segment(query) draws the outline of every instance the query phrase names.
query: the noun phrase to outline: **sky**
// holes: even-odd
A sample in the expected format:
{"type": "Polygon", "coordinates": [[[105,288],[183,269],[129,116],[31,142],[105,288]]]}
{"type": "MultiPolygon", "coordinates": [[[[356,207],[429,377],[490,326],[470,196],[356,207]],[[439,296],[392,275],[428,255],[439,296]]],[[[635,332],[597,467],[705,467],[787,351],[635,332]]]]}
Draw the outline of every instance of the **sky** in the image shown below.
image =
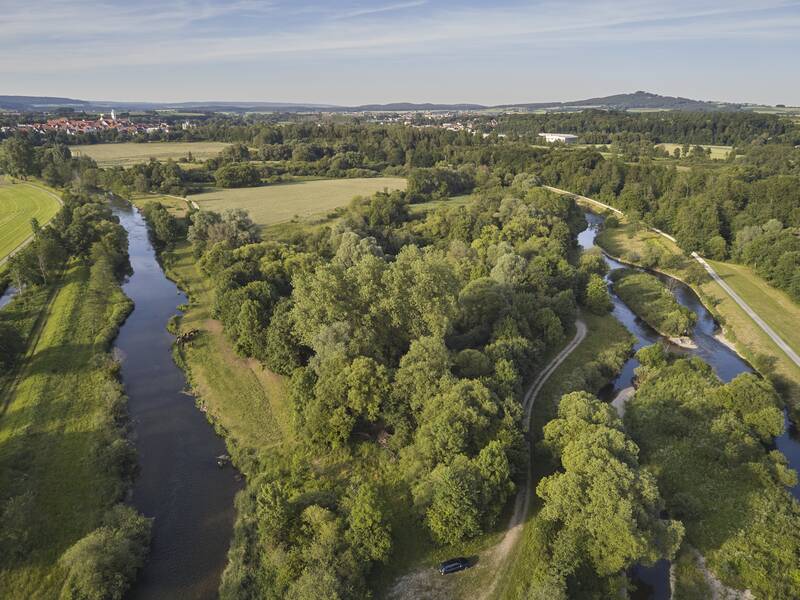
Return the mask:
{"type": "Polygon", "coordinates": [[[417,0],[181,0],[0,0],[0,94],[61,96],[94,100],[135,101],[266,101],[351,105],[394,101],[498,104],[578,99],[641,90],[700,99],[800,105],[800,0],[417,0]]]}

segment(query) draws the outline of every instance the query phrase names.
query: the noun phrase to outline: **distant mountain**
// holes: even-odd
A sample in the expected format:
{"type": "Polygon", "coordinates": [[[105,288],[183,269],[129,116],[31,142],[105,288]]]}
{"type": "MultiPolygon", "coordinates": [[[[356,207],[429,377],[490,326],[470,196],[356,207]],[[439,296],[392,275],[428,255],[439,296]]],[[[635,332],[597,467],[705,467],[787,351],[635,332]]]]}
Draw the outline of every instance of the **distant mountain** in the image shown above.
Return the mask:
{"type": "Polygon", "coordinates": [[[20,111],[46,111],[61,107],[89,111],[101,111],[113,108],[120,110],[164,110],[243,113],[248,112],[378,112],[510,110],[530,111],[539,110],[566,111],[590,108],[621,110],[677,110],[684,111],[741,110],[744,104],[703,101],[686,98],[660,95],[643,91],[638,92],[563,102],[546,102],[496,105],[492,106],[467,103],[446,104],[428,103],[409,103],[403,102],[354,106],[342,106],[325,104],[264,102],[179,102],[175,103],[157,102],[127,102],[91,101],[54,97],[12,96],[0,96],[0,109],[20,111]]]}

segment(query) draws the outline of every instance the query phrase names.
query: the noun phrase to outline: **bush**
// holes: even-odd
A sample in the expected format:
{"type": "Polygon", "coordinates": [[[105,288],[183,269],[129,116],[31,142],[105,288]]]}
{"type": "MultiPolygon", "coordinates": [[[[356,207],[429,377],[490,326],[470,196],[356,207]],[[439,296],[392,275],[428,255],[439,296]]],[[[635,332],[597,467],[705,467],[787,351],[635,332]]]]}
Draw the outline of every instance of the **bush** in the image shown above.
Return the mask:
{"type": "Polygon", "coordinates": [[[64,552],[59,562],[68,574],[60,596],[66,600],[120,600],[129,587],[138,569],[142,566],[149,547],[151,527],[151,521],[135,512],[131,507],[120,504],[112,508],[105,516],[101,527],[91,532],[64,552]]]}
{"type": "Polygon", "coordinates": [[[216,170],[214,174],[215,180],[218,186],[226,188],[246,187],[257,186],[260,182],[260,173],[253,165],[246,163],[231,163],[223,166],[216,170]]]}

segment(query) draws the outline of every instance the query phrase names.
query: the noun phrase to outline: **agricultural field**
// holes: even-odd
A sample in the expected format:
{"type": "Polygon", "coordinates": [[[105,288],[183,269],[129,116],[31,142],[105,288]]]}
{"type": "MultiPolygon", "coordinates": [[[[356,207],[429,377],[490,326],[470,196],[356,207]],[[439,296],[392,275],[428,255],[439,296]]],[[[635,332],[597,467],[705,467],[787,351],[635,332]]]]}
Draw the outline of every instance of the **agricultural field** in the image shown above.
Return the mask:
{"type": "Polygon", "coordinates": [[[241,208],[247,211],[254,222],[262,226],[289,221],[296,217],[303,218],[322,213],[346,205],[356,196],[368,196],[385,189],[391,190],[404,189],[407,181],[403,178],[365,178],[317,180],[287,183],[250,188],[226,189],[218,189],[190,196],[190,200],[196,202],[201,210],[221,211],[232,208],[241,208]]]}
{"type": "Polygon", "coordinates": [[[132,203],[140,209],[150,202],[157,202],[163,205],[169,213],[178,218],[184,217],[188,212],[189,205],[187,200],[176,196],[151,194],[153,195],[145,195],[137,196],[132,199],[132,203]]]}
{"type": "Polygon", "coordinates": [[[46,224],[58,211],[60,204],[55,195],[41,187],[25,183],[0,183],[0,263],[32,234],[30,223],[31,219],[36,218],[40,224],[46,224]]]}
{"type": "Polygon", "coordinates": [[[160,161],[164,161],[168,159],[178,159],[186,157],[190,152],[195,159],[204,160],[215,156],[230,144],[219,142],[163,142],[131,143],[114,143],[70,146],[70,151],[76,156],[87,156],[93,159],[102,167],[113,166],[120,166],[127,167],[154,158],[160,161]]]}
{"type": "MultiPolygon", "coordinates": [[[[703,149],[710,148],[711,150],[711,160],[725,160],[732,149],[732,146],[714,145],[702,145],[703,149]]],[[[675,148],[682,148],[684,144],[666,143],[656,145],[663,148],[671,155],[674,152],[675,148]]],[[[690,149],[694,147],[694,145],[690,145],[690,149]]]]}

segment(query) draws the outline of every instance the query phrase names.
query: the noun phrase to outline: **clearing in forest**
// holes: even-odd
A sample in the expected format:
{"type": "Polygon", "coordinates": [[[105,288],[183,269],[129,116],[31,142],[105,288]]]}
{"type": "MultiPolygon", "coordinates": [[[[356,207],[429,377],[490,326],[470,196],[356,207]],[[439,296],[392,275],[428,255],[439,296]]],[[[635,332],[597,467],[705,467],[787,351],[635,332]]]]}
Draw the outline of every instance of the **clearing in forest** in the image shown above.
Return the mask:
{"type": "Polygon", "coordinates": [[[373,178],[333,179],[304,181],[271,185],[250,188],[218,189],[191,196],[189,199],[197,203],[201,210],[211,210],[220,212],[226,209],[241,208],[247,211],[255,223],[262,226],[288,221],[296,216],[302,218],[332,210],[346,205],[356,196],[369,196],[379,191],[405,189],[407,180],[397,177],[381,177],[373,178]]]}

